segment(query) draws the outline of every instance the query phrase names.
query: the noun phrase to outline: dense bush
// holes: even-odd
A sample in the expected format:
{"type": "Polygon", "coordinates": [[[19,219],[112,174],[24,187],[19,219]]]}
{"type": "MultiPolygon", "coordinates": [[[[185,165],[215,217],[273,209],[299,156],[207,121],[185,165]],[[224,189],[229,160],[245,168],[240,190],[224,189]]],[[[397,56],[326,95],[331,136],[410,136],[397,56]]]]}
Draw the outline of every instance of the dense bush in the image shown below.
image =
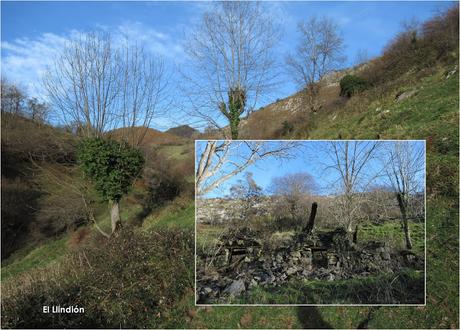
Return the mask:
{"type": "Polygon", "coordinates": [[[284,136],[292,132],[294,128],[294,125],[290,122],[286,120],[282,122],[281,135],[284,136]]]}
{"type": "Polygon", "coordinates": [[[350,97],[355,94],[361,92],[366,89],[368,85],[366,81],[362,78],[354,75],[345,75],[340,81],[340,95],[343,96],[350,97]]]}
{"type": "Polygon", "coordinates": [[[84,139],[78,146],[78,158],[84,172],[93,182],[98,193],[106,200],[119,201],[123,195],[127,193],[134,179],[139,175],[144,163],[143,157],[139,150],[133,148],[126,144],[118,142],[114,140],[106,140],[98,138],[84,139]]]}
{"type": "Polygon", "coordinates": [[[279,231],[295,231],[300,230],[301,226],[305,223],[306,223],[306,220],[298,218],[294,218],[286,216],[287,217],[278,217],[274,218],[273,226],[274,230],[279,231]]]}
{"type": "Polygon", "coordinates": [[[51,237],[68,230],[73,230],[88,221],[88,214],[81,196],[79,195],[69,186],[64,185],[60,186],[53,182],[49,182],[44,189],[44,193],[38,201],[38,208],[35,213],[35,217],[37,221],[37,227],[42,234],[47,237],[51,237]]]}
{"type": "Polygon", "coordinates": [[[2,260],[10,255],[12,252],[21,247],[30,231],[34,216],[34,211],[37,207],[37,201],[41,195],[40,190],[35,186],[19,178],[12,180],[2,177],[1,191],[2,195],[1,220],[1,256],[2,260]]]}
{"type": "Polygon", "coordinates": [[[143,180],[147,193],[144,198],[143,202],[144,208],[151,210],[162,205],[166,202],[172,200],[182,194],[187,193],[192,196],[193,189],[193,185],[187,182],[186,177],[193,174],[193,171],[189,172],[188,168],[184,168],[183,164],[178,164],[166,158],[160,153],[153,151],[149,151],[146,155],[146,165],[143,172],[143,180]]]}
{"type": "Polygon", "coordinates": [[[158,327],[170,317],[171,308],[187,290],[193,287],[193,236],[190,231],[164,231],[152,233],[145,233],[129,230],[126,226],[117,237],[101,242],[100,238],[94,237],[70,257],[66,263],[47,272],[39,272],[13,281],[2,287],[2,327],[7,328],[149,328],[158,327]],[[42,314],[42,306],[54,306],[52,305],[85,307],[85,314],[42,314]]]}

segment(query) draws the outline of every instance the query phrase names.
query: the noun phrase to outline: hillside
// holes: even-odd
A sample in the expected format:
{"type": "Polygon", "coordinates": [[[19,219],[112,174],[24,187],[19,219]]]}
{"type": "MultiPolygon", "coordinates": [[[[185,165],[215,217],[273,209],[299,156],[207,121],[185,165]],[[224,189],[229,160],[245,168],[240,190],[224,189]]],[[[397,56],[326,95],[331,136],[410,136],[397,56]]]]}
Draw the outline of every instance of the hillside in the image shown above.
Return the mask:
{"type": "Polygon", "coordinates": [[[108,133],[116,138],[126,137],[129,138],[141,139],[141,135],[145,134],[145,136],[143,137],[141,145],[143,146],[156,145],[170,145],[181,144],[185,141],[182,137],[168,132],[162,132],[148,127],[146,131],[144,127],[135,127],[133,128],[121,128],[113,130],[108,133]]]}
{"type": "MultiPolygon", "coordinates": [[[[129,193],[121,201],[120,207],[124,228],[115,240],[105,239],[82,211],[85,207],[72,189],[76,186],[85,188],[96,220],[103,229],[111,225],[106,204],[91,189],[76,166],[75,148],[77,141],[70,133],[19,117],[11,118],[2,114],[2,262],[1,275],[3,328],[96,328],[337,328],[459,328],[459,248],[458,198],[459,188],[459,72],[458,49],[427,63],[409,56],[398,70],[386,66],[381,70],[384,54],[361,68],[329,76],[321,92],[322,108],[314,113],[302,111],[299,93],[264,107],[242,122],[241,137],[258,139],[426,139],[427,154],[426,199],[426,305],[399,307],[366,306],[358,307],[330,306],[305,306],[271,307],[249,306],[197,307],[195,303],[194,280],[195,259],[193,182],[194,164],[193,142],[186,136],[191,131],[183,126],[163,132],[149,128],[143,146],[146,159],[146,168],[129,193]],[[344,73],[358,74],[372,81],[369,88],[350,97],[340,97],[339,80],[344,73]],[[43,313],[37,306],[52,305],[58,301],[62,305],[85,306],[85,314],[55,316],[43,313]]],[[[411,274],[383,281],[377,277],[366,282],[311,284],[316,291],[332,295],[347,292],[380,292],[384,283],[411,283],[411,274]]],[[[364,229],[368,239],[388,240],[386,229],[377,225],[364,229]]],[[[301,288],[297,282],[286,290],[286,295],[297,295],[301,288]]],[[[120,128],[111,133],[118,137],[130,132],[120,128]]],[[[256,293],[269,302],[272,296],[261,290],[256,293]]],[[[419,225],[416,236],[423,241],[423,228],[419,225]]],[[[391,229],[397,231],[399,226],[391,224],[391,229]]],[[[436,51],[442,46],[432,43],[436,51]]]]}
{"type": "Polygon", "coordinates": [[[166,131],[164,132],[166,133],[174,135],[185,138],[192,138],[192,136],[196,135],[200,132],[199,131],[187,125],[183,125],[175,127],[169,129],[166,131]]]}

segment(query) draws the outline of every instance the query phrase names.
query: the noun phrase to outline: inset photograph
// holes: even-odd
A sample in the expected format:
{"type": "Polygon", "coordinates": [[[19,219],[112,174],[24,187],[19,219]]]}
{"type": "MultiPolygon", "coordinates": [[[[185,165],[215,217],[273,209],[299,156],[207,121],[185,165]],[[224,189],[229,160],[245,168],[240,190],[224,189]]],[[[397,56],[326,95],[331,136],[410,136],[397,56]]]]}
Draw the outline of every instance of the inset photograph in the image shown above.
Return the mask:
{"type": "Polygon", "coordinates": [[[227,305],[231,304],[258,305],[425,305],[425,158],[425,141],[417,140],[405,141],[357,140],[349,141],[303,141],[212,140],[195,142],[196,224],[196,305],[227,305]]]}

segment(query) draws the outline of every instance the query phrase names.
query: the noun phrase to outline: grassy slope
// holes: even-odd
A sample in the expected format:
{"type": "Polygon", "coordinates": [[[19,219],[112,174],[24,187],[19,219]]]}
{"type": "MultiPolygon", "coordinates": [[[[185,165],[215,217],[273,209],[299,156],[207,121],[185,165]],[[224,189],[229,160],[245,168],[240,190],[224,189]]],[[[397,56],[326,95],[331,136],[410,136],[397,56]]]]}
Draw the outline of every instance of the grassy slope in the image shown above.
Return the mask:
{"type": "MultiPolygon", "coordinates": [[[[348,106],[344,109],[347,113],[339,113],[335,112],[323,115],[319,113],[315,119],[316,129],[305,135],[299,137],[314,139],[336,139],[339,135],[344,139],[374,139],[378,137],[382,139],[420,139],[437,138],[452,150],[457,143],[458,135],[458,76],[453,76],[447,80],[444,76],[442,69],[434,75],[424,78],[414,86],[418,91],[417,95],[399,102],[395,101],[394,93],[392,93],[384,98],[373,101],[365,111],[360,111],[359,107],[348,106]]],[[[394,92],[408,89],[403,87],[394,92]]]]}
{"type": "Polygon", "coordinates": [[[55,240],[50,240],[37,246],[22,248],[11,255],[6,261],[2,262],[1,275],[3,281],[13,277],[34,268],[44,268],[52,265],[60,260],[68,250],[67,241],[67,237],[55,240]]]}
{"type": "MultiPolygon", "coordinates": [[[[50,238],[44,242],[31,242],[11,255],[10,257],[2,261],[1,276],[1,280],[4,281],[26,272],[31,269],[52,267],[63,258],[70,249],[69,242],[72,236],[64,234],[56,238],[50,238]]],[[[144,226],[145,228],[184,227],[193,227],[194,212],[193,206],[189,206],[184,210],[174,210],[172,206],[167,206],[159,213],[150,215],[146,220],[144,226]]],[[[121,218],[130,221],[136,221],[135,218],[142,213],[142,207],[134,197],[134,195],[143,193],[142,188],[135,186],[131,194],[124,198],[121,202],[120,208],[121,218]]],[[[165,144],[155,145],[167,158],[176,159],[182,162],[190,153],[190,142],[185,143],[179,138],[173,136],[175,142],[180,141],[184,144],[173,145],[165,144]]],[[[106,232],[110,232],[110,215],[107,207],[104,203],[95,208],[95,216],[99,226],[106,232]]],[[[159,132],[168,138],[169,134],[159,132]]],[[[90,224],[89,227],[95,227],[90,224]]]]}
{"type": "MultiPolygon", "coordinates": [[[[14,253],[8,258],[2,262],[1,274],[2,282],[27,271],[36,268],[44,268],[51,267],[66,255],[70,248],[69,243],[72,235],[64,235],[56,239],[51,238],[37,245],[32,244],[24,247],[14,253]]],[[[121,207],[121,215],[122,219],[132,219],[141,209],[139,205],[130,205],[122,202],[121,207]]],[[[110,232],[110,216],[106,208],[101,207],[97,215],[97,220],[100,227],[104,230],[110,232]]]]}
{"type": "MultiPolygon", "coordinates": [[[[193,308],[193,302],[189,301],[185,304],[184,311],[196,310],[196,316],[184,325],[188,327],[253,328],[319,328],[323,327],[344,328],[356,328],[371,315],[368,326],[375,328],[458,328],[458,212],[456,196],[442,197],[429,197],[427,207],[427,305],[423,307],[381,307],[377,308],[365,307],[213,307],[210,311],[193,308]]],[[[425,78],[410,87],[419,89],[417,95],[398,103],[393,95],[373,101],[366,109],[354,110],[347,107],[341,111],[347,110],[346,116],[339,112],[319,114],[315,117],[315,128],[308,133],[297,138],[334,139],[340,134],[342,138],[427,139],[427,151],[428,173],[436,170],[436,166],[442,162],[454,177],[458,177],[457,167],[458,161],[458,75],[446,80],[442,70],[436,74],[425,78]]],[[[179,322],[176,326],[184,326],[179,322]]]]}

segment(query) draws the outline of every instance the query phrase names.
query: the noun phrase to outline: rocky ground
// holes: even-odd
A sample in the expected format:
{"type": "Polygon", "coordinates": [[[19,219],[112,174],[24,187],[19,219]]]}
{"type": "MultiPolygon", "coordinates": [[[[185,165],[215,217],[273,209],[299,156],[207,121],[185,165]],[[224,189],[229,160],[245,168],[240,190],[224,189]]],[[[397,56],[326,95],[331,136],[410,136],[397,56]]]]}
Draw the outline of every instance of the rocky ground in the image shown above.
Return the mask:
{"type": "MultiPolygon", "coordinates": [[[[196,201],[197,206],[196,209],[196,219],[197,223],[216,224],[223,223],[235,217],[235,210],[240,209],[237,205],[241,203],[239,200],[222,198],[211,198],[207,199],[201,198],[197,198],[196,201]]],[[[264,197],[257,203],[252,206],[252,208],[255,212],[256,215],[262,216],[268,214],[273,201],[270,197],[264,197]]]]}
{"type": "Polygon", "coordinates": [[[271,250],[262,247],[261,242],[257,240],[257,234],[249,229],[234,231],[222,237],[216,254],[207,256],[199,256],[197,263],[197,289],[198,303],[227,303],[231,296],[237,297],[257,286],[281,286],[293,279],[318,280],[333,281],[339,279],[345,279],[365,277],[376,274],[397,272],[404,266],[420,269],[424,268],[424,260],[409,251],[392,252],[389,246],[383,242],[370,242],[362,246],[351,242],[346,232],[340,228],[333,231],[323,232],[307,235],[298,234],[288,245],[271,250]],[[204,264],[209,264],[212,257],[211,266],[204,272],[204,264]]]}

